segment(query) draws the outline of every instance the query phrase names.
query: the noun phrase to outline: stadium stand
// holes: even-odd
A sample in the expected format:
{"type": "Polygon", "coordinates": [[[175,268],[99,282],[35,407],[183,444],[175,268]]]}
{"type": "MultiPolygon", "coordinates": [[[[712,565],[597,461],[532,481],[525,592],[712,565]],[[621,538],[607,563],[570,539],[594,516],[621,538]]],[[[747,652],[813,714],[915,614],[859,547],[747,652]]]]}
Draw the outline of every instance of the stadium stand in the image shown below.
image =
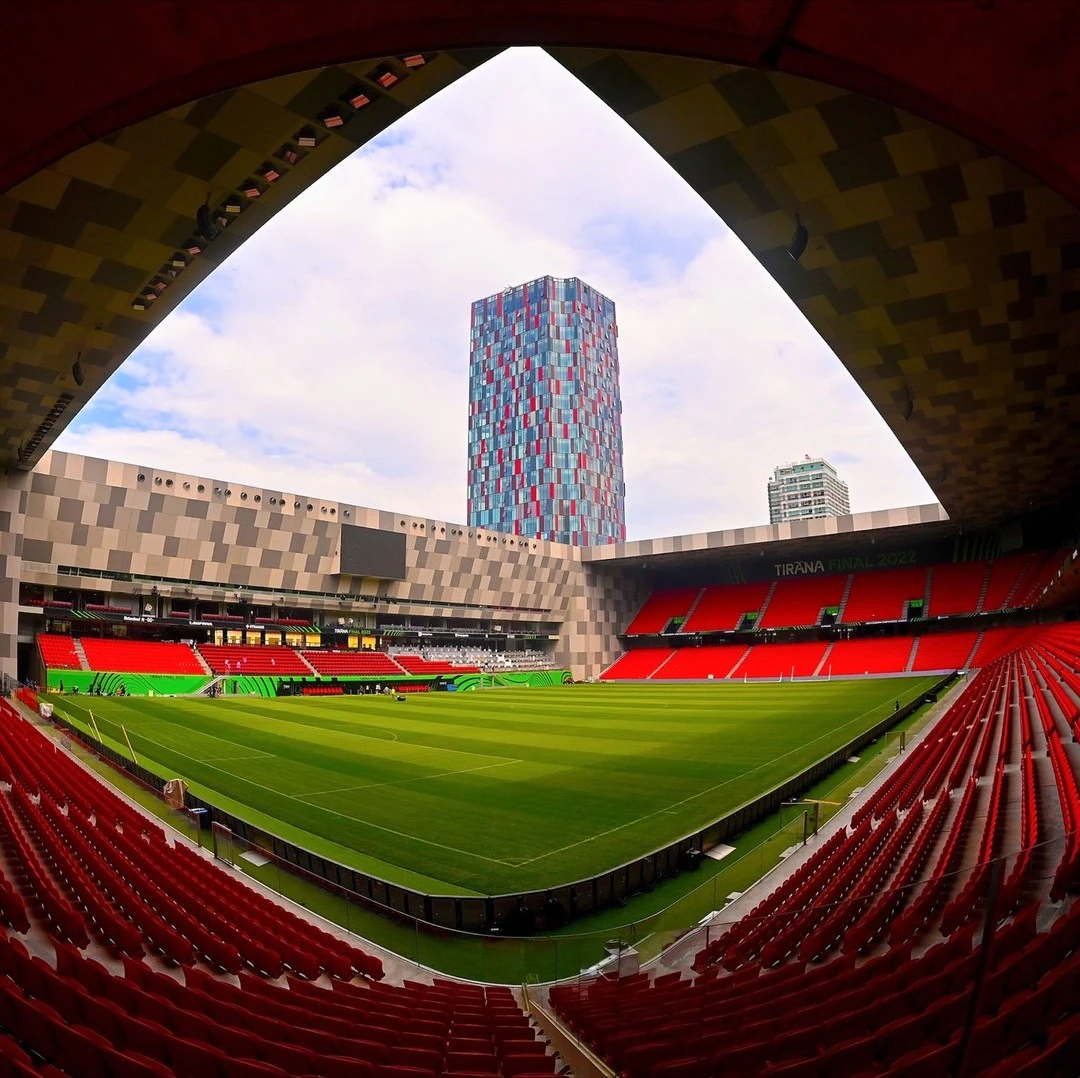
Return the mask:
{"type": "Polygon", "coordinates": [[[760,629],[804,627],[818,625],[823,609],[840,606],[849,577],[845,575],[833,575],[787,578],[779,580],[765,611],[758,620],[756,627],[760,629]]]}
{"type": "Polygon", "coordinates": [[[301,653],[307,661],[319,674],[329,676],[402,676],[406,671],[384,652],[371,651],[310,650],[306,650],[301,653]]]}
{"type": "Polygon", "coordinates": [[[955,670],[965,668],[979,638],[979,633],[975,631],[926,635],[919,637],[914,661],[911,666],[911,671],[955,670]]]}
{"type": "Polygon", "coordinates": [[[752,583],[710,587],[706,589],[682,628],[683,632],[731,631],[736,629],[746,613],[758,613],[764,605],[772,585],[769,581],[752,583]]]}
{"type": "Polygon", "coordinates": [[[185,644],[148,641],[127,641],[82,637],[81,642],[90,669],[98,671],[166,674],[204,674],[205,670],[190,646],[185,644]]]}
{"type": "Polygon", "coordinates": [[[1019,554],[993,560],[990,564],[990,571],[982,607],[983,612],[992,612],[1008,608],[1013,597],[1021,580],[1030,573],[1036,557],[1030,554],[1019,554]]]}
{"type": "Polygon", "coordinates": [[[75,647],[72,636],[40,633],[37,638],[39,650],[43,663],[48,667],[54,669],[82,669],[82,664],[75,647]]]}
{"type": "Polygon", "coordinates": [[[12,1036],[0,1035],[0,1073],[20,1075],[67,1074],[84,1078],[245,1077],[308,1074],[337,1078],[364,1075],[411,1078],[468,1073],[519,1078],[554,1075],[557,1062],[508,989],[447,982],[387,984],[380,960],[280,907],[180,842],[170,844],[160,828],[99,783],[2,702],[0,768],[11,790],[0,795],[0,830],[8,865],[19,864],[14,883],[0,872],[0,914],[10,931],[0,932],[0,1023],[12,1036]],[[94,939],[122,957],[106,966],[83,953],[94,939]],[[181,980],[147,963],[156,954],[181,967],[181,980]],[[30,934],[35,955],[13,934],[30,934]],[[330,988],[313,983],[323,975],[332,978],[330,988]]]}
{"type": "Polygon", "coordinates": [[[698,587],[668,591],[653,592],[647,599],[626,630],[627,635],[653,634],[662,632],[673,617],[686,617],[703,590],[698,587]]]}
{"type": "Polygon", "coordinates": [[[1076,760],[1063,743],[1070,724],[1080,721],[1080,629],[1068,624],[1038,633],[976,674],[926,738],[920,740],[841,828],[828,837],[748,914],[725,927],[695,956],[693,979],[676,974],[587,980],[551,989],[550,1000],[563,1021],[624,1078],[703,1078],[708,1074],[813,1076],[898,1075],[973,1075],[1069,1075],[1080,1052],[1080,901],[1059,906],[1080,884],[1080,800],[1076,760]],[[989,953],[983,956],[974,931],[985,910],[993,858],[1008,856],[993,916],[996,929],[989,953]],[[1045,752],[1054,776],[1051,785],[1036,782],[1034,756],[1045,752]],[[1033,850],[1051,834],[1064,824],[1064,839],[1033,850]],[[1035,854],[1051,857],[1049,879],[1039,868],[1035,854]],[[969,1042],[962,1033],[970,1013],[976,1022],[969,1042]]]}
{"type": "Polygon", "coordinates": [[[394,661],[409,674],[418,675],[434,675],[468,673],[480,673],[480,667],[475,665],[458,665],[448,662],[427,660],[415,654],[394,654],[394,661]]]}
{"type": "Polygon", "coordinates": [[[930,571],[932,575],[930,597],[926,616],[935,617],[976,613],[981,595],[986,584],[989,567],[985,561],[963,563],[934,565],[930,571]]]}
{"type": "Polygon", "coordinates": [[[750,678],[809,677],[815,674],[829,647],[828,642],[814,641],[802,643],[754,645],[738,668],[738,676],[750,678]]]}
{"type": "Polygon", "coordinates": [[[237,674],[252,675],[312,676],[312,670],[292,648],[281,646],[257,646],[200,644],[198,650],[214,674],[219,675],[237,674]]]}
{"type": "Polygon", "coordinates": [[[649,678],[667,660],[677,653],[671,649],[651,648],[642,648],[626,652],[600,675],[600,679],[605,681],[626,680],[637,680],[649,678]]]}
{"type": "Polygon", "coordinates": [[[914,640],[909,635],[895,637],[837,641],[833,645],[826,659],[823,675],[851,675],[896,673],[906,671],[914,640]]]}
{"type": "Polygon", "coordinates": [[[749,649],[746,645],[721,645],[683,648],[673,651],[669,660],[655,670],[651,677],[655,680],[662,680],[724,678],[730,676],[749,649]]]}
{"type": "Polygon", "coordinates": [[[839,619],[846,624],[902,620],[905,616],[906,602],[913,600],[923,600],[926,592],[927,571],[924,567],[914,568],[905,567],[858,573],[853,575],[849,594],[839,619]]]}

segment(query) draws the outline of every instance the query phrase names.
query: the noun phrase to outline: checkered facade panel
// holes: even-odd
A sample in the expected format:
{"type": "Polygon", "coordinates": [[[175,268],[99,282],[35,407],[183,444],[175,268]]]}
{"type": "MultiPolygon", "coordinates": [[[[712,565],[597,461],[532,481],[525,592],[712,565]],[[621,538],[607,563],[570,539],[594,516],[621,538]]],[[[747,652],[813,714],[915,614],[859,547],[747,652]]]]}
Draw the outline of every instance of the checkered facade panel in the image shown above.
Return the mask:
{"type": "Polygon", "coordinates": [[[60,430],[162,318],[263,223],[311,183],[412,108],[492,54],[484,51],[386,58],[296,74],[216,95],[142,122],[72,154],[0,196],[0,465],[31,467],[60,430]],[[196,213],[205,202],[212,240],[201,235],[196,213]]]}
{"type": "Polygon", "coordinates": [[[552,49],[553,55],[629,122],[717,212],[798,305],[880,411],[955,521],[990,525],[1026,508],[1054,502],[1080,478],[1080,219],[1074,206],[1019,168],[975,143],[882,102],[788,75],[654,55],[552,49]],[[798,216],[809,231],[809,246],[797,263],[787,254],[798,216]]]}
{"type": "MultiPolygon", "coordinates": [[[[351,595],[377,596],[379,614],[486,619],[511,627],[520,623],[552,623],[560,634],[555,657],[581,677],[592,676],[617,646],[614,636],[624,619],[614,573],[584,569],[577,548],[301,495],[51,451],[31,475],[12,475],[0,489],[0,515],[9,502],[21,511],[18,518],[0,516],[9,527],[0,537],[0,557],[19,552],[0,574],[5,616],[16,611],[18,581],[70,586],[76,581],[58,566],[89,570],[82,586],[120,593],[131,592],[132,581],[203,582],[199,590],[221,600],[241,590],[301,592],[290,601],[327,612],[349,612],[351,595]],[[338,574],[340,523],[352,523],[406,535],[407,576],[401,581],[358,579],[338,574]]],[[[161,594],[183,594],[185,584],[163,584],[161,594]]],[[[10,625],[12,648],[17,624],[10,625]]]]}
{"type": "Polygon", "coordinates": [[[614,302],[576,278],[560,279],[547,276],[474,302],[471,311],[468,443],[468,514],[469,524],[581,546],[625,540],[624,482],[616,315],[614,302]]]}

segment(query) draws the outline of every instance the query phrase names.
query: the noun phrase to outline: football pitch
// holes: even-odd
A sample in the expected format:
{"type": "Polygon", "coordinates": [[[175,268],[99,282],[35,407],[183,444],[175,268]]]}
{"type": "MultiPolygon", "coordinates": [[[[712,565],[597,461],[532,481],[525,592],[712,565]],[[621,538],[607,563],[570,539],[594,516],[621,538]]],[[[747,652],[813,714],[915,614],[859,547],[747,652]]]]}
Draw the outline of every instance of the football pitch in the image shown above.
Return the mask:
{"type": "Polygon", "coordinates": [[[785,780],[847,741],[940,680],[926,676],[794,684],[594,685],[413,695],[402,702],[375,696],[307,698],[57,698],[57,711],[90,733],[90,710],[104,739],[126,754],[125,729],[139,762],[166,778],[186,778],[193,792],[272,833],[351,866],[433,894],[492,894],[538,889],[595,875],[696,829],[785,780]]]}

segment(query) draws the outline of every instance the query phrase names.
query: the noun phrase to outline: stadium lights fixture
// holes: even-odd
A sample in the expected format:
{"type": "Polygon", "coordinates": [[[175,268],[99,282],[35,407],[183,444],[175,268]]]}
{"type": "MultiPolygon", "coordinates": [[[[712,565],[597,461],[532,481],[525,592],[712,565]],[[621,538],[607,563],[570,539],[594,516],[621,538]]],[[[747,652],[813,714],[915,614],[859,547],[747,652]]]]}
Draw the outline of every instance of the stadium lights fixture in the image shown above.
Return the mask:
{"type": "Polygon", "coordinates": [[[319,118],[326,128],[333,129],[343,126],[344,122],[344,118],[341,113],[335,110],[328,110],[322,114],[319,118]]]}
{"type": "Polygon", "coordinates": [[[231,215],[236,215],[240,213],[242,208],[242,204],[240,200],[234,196],[231,196],[224,204],[224,212],[231,215]]]}
{"type": "Polygon", "coordinates": [[[184,244],[184,249],[190,256],[196,256],[202,252],[202,247],[196,240],[191,239],[184,244]]]}
{"type": "Polygon", "coordinates": [[[170,259],[168,264],[175,269],[182,269],[186,267],[187,262],[183,254],[177,251],[170,259]]]}
{"type": "Polygon", "coordinates": [[[374,72],[374,79],[383,89],[388,89],[396,84],[400,79],[399,75],[386,65],[382,65],[374,72]]]}
{"type": "Polygon", "coordinates": [[[248,199],[252,200],[258,198],[262,192],[258,184],[253,180],[248,179],[242,187],[242,192],[248,199]]]}
{"type": "Polygon", "coordinates": [[[404,65],[411,70],[422,66],[427,62],[425,56],[421,53],[405,55],[402,59],[404,65]]]}
{"type": "Polygon", "coordinates": [[[300,159],[300,155],[298,151],[289,145],[285,145],[276,155],[289,165],[295,165],[300,159]]]}
{"type": "Polygon", "coordinates": [[[798,262],[807,247],[809,236],[807,228],[803,225],[798,214],[796,214],[796,227],[789,245],[787,251],[792,260],[798,262]]]}
{"type": "Polygon", "coordinates": [[[361,87],[357,87],[346,95],[346,100],[353,109],[359,110],[369,105],[372,100],[371,93],[365,88],[361,87]]]}
{"type": "Polygon", "coordinates": [[[258,176],[264,181],[269,184],[276,182],[280,178],[281,172],[270,163],[265,163],[258,171],[258,176]]]}
{"type": "Polygon", "coordinates": [[[304,127],[297,135],[295,140],[300,148],[312,148],[316,146],[317,138],[315,131],[309,127],[304,127]]]}

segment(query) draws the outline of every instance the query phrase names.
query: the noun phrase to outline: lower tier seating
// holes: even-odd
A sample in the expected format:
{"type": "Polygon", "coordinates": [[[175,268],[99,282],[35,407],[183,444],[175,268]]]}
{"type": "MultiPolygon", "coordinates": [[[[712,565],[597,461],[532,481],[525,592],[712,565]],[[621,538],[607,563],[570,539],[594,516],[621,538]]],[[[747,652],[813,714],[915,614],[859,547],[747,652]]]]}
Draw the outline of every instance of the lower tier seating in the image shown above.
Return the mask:
{"type": "Polygon", "coordinates": [[[385,652],[366,651],[307,650],[301,653],[309,664],[322,675],[331,676],[401,676],[406,672],[385,652]]]}
{"type": "Polygon", "coordinates": [[[205,670],[190,646],[186,644],[149,641],[131,641],[85,637],[81,641],[90,669],[97,671],[163,674],[204,674],[205,670]]]}
{"type": "Polygon", "coordinates": [[[225,675],[312,676],[312,670],[292,648],[281,646],[257,646],[200,644],[197,648],[215,675],[225,675]]]}
{"type": "Polygon", "coordinates": [[[551,989],[550,1000],[567,1025],[624,1078],[705,1078],[710,1075],[784,1075],[793,1078],[984,1075],[992,1078],[1074,1075],[1080,1049],[1080,875],[1080,627],[1072,623],[1042,630],[974,675],[942,716],[859,805],[846,827],[824,833],[815,849],[748,913],[719,929],[694,958],[692,977],[678,972],[618,979],[591,978],[551,989]],[[978,941],[990,901],[994,931],[988,955],[981,955],[978,941]],[[996,859],[1003,865],[996,891],[991,888],[996,859]],[[971,1038],[962,1035],[970,1013],[976,1018],[971,1038]]]}
{"type": "Polygon", "coordinates": [[[74,640],[70,635],[48,634],[40,633],[37,638],[38,646],[42,661],[48,669],[82,669],[82,664],[74,644],[74,640]]]}

